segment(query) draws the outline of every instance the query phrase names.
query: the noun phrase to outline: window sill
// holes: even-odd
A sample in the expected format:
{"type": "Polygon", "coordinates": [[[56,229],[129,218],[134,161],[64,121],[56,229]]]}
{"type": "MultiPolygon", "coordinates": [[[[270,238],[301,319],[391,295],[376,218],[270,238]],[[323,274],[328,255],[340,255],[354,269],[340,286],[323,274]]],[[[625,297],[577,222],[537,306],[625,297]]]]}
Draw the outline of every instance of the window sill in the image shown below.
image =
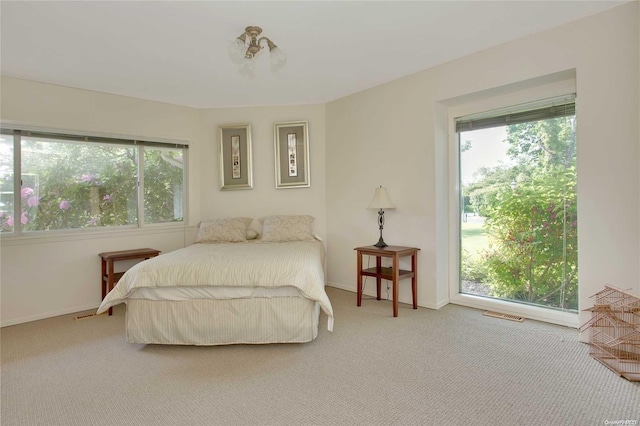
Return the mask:
{"type": "Polygon", "coordinates": [[[498,311],[502,313],[523,316],[526,318],[559,325],[573,328],[577,328],[580,326],[578,313],[565,312],[517,303],[466,294],[459,293],[450,298],[450,303],[461,305],[478,309],[498,311]]]}
{"type": "Polygon", "coordinates": [[[167,234],[182,233],[191,235],[196,230],[196,226],[190,226],[182,224],[162,224],[158,225],[149,225],[143,228],[133,227],[124,227],[101,229],[89,228],[73,230],[51,231],[44,231],[18,235],[0,235],[0,247],[8,247],[22,245],[64,242],[127,236],[139,236],[159,234],[167,234]]]}

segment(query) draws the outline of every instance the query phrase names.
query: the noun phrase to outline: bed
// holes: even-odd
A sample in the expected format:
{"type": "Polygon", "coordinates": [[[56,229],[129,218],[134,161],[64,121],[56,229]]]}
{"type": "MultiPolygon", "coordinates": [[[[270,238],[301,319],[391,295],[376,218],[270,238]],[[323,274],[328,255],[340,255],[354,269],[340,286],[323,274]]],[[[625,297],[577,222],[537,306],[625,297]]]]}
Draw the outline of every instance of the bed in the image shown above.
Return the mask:
{"type": "Polygon", "coordinates": [[[333,309],[324,288],[324,245],[315,238],[310,226],[314,219],[309,216],[272,216],[259,219],[262,228],[253,239],[250,227],[252,218],[228,218],[205,221],[201,223],[195,244],[139,263],[128,270],[104,299],[97,312],[101,313],[120,303],[126,303],[125,326],[126,337],[129,342],[152,344],[209,345],[284,343],[299,343],[312,341],[318,336],[320,309],[327,315],[327,329],[333,330],[333,309]]]}

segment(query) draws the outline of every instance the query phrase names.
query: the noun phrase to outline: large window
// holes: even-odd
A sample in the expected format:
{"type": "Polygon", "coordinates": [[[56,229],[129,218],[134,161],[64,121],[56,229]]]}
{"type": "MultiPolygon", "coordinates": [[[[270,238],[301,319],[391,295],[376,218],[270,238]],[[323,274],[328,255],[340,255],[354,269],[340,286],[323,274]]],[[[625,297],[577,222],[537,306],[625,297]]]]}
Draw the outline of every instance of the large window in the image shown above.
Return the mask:
{"type": "Polygon", "coordinates": [[[510,301],[570,312],[578,311],[577,219],[577,187],[575,121],[575,103],[573,95],[461,118],[456,123],[459,145],[460,171],[460,293],[510,301]]]}
{"type": "Polygon", "coordinates": [[[3,128],[0,137],[0,227],[2,233],[26,233],[30,232],[120,226],[136,226],[183,221],[185,208],[184,184],[187,145],[49,133],[3,128]]]}

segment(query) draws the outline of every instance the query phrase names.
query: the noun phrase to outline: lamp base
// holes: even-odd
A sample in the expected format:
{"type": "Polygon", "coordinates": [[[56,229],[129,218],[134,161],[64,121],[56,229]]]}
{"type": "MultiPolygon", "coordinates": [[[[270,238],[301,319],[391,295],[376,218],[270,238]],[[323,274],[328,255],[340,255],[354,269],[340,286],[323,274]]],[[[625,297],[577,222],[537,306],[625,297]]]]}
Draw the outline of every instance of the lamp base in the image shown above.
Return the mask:
{"type": "Polygon", "coordinates": [[[378,222],[380,234],[378,242],[374,245],[375,247],[382,248],[389,246],[384,242],[382,234],[384,223],[384,211],[381,207],[378,213],[378,222]]]}
{"type": "Polygon", "coordinates": [[[388,246],[381,237],[380,238],[376,244],[373,245],[376,247],[381,248],[388,247],[388,246]]]}

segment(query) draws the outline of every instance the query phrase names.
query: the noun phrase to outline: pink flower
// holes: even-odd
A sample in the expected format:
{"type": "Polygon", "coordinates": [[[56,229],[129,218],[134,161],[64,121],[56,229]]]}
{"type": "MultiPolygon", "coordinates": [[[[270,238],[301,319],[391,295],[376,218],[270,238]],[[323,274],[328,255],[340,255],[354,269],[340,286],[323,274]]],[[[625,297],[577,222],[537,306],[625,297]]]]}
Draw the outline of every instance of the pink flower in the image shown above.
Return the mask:
{"type": "Polygon", "coordinates": [[[32,196],[34,193],[33,189],[29,187],[25,187],[21,189],[21,196],[22,198],[26,198],[32,196]]]}
{"type": "Polygon", "coordinates": [[[110,201],[111,199],[110,195],[106,194],[108,195],[106,195],[103,197],[103,201],[110,201]]]}
{"type": "Polygon", "coordinates": [[[27,205],[30,207],[34,207],[38,205],[39,201],[38,197],[34,196],[30,196],[27,201],[27,205]]]}
{"type": "Polygon", "coordinates": [[[21,217],[21,222],[24,226],[25,225],[27,224],[29,220],[26,214],[26,212],[22,212],[21,217]]]}
{"type": "Polygon", "coordinates": [[[62,200],[59,205],[59,208],[63,210],[67,210],[70,206],[69,202],[66,200],[62,200]]]}
{"type": "Polygon", "coordinates": [[[13,227],[14,225],[14,220],[12,216],[8,216],[7,220],[7,224],[9,227],[13,227]]]}
{"type": "Polygon", "coordinates": [[[98,178],[96,175],[90,174],[83,174],[81,177],[81,182],[90,183],[97,183],[98,178]]]}

